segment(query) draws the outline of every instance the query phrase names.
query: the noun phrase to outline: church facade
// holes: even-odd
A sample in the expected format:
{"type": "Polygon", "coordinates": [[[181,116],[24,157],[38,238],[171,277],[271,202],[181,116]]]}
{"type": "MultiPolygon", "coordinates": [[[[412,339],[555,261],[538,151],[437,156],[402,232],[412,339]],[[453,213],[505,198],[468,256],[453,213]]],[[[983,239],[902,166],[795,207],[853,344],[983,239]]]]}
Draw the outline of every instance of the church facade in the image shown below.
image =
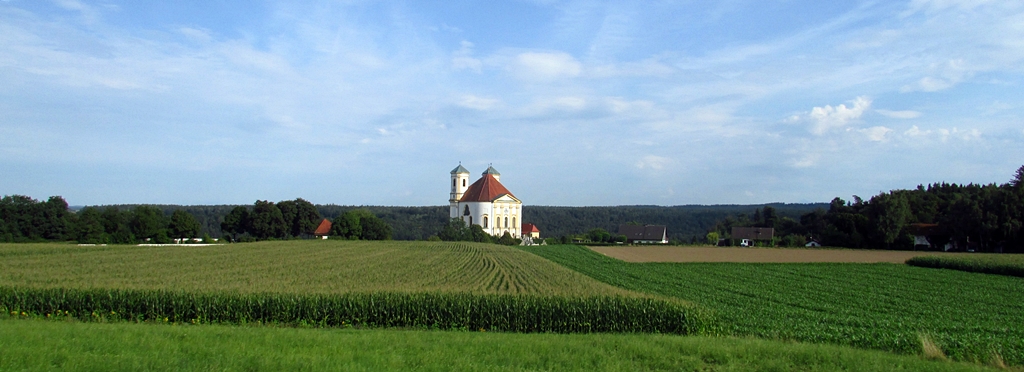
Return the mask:
{"type": "Polygon", "coordinates": [[[494,236],[500,236],[507,232],[514,238],[522,238],[521,225],[522,221],[522,202],[518,199],[500,183],[500,174],[493,167],[489,167],[476,182],[469,184],[470,172],[460,164],[457,168],[451,171],[450,218],[461,218],[468,225],[475,224],[481,226],[484,232],[494,236]]]}

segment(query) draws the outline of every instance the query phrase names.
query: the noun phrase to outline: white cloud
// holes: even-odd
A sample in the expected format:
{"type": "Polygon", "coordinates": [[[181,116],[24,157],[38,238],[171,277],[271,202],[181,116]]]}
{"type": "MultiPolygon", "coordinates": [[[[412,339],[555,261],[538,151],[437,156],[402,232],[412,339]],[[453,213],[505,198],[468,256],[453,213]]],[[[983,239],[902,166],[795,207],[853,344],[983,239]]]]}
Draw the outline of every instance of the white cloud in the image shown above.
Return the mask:
{"type": "Polygon", "coordinates": [[[514,69],[521,78],[530,79],[543,79],[547,80],[554,79],[580,76],[582,69],[582,64],[565,52],[526,52],[516,55],[514,69]]]}
{"type": "Polygon", "coordinates": [[[874,111],[886,117],[901,119],[912,119],[920,117],[922,114],[921,112],[910,110],[897,111],[878,109],[874,111]]]}
{"type": "Polygon", "coordinates": [[[462,41],[460,49],[453,53],[452,61],[452,67],[458,70],[467,69],[479,73],[481,72],[482,64],[481,60],[472,57],[472,49],[474,45],[473,43],[466,41],[462,41]]]}
{"type": "Polygon", "coordinates": [[[923,131],[915,125],[903,133],[904,136],[913,137],[915,137],[926,136],[932,133],[931,130],[925,130],[923,131]]]}
{"type": "Polygon", "coordinates": [[[884,141],[887,133],[891,132],[892,129],[882,126],[876,126],[871,128],[861,129],[860,128],[859,132],[863,133],[869,140],[878,142],[879,141],[884,141]]]}
{"type": "Polygon", "coordinates": [[[465,95],[459,100],[458,105],[462,107],[483,111],[489,110],[493,108],[500,102],[498,99],[490,98],[486,98],[480,97],[473,95],[465,95]]]}
{"type": "Polygon", "coordinates": [[[664,157],[652,155],[648,155],[637,161],[635,165],[638,169],[642,169],[661,170],[667,166],[673,161],[671,159],[664,157]]]}
{"type": "Polygon", "coordinates": [[[934,92],[947,89],[961,82],[972,74],[965,61],[960,58],[955,60],[950,60],[944,63],[931,65],[929,69],[933,71],[931,76],[926,76],[920,79],[916,83],[906,85],[901,88],[901,92],[911,92],[915,91],[934,92]]]}
{"type": "Polygon", "coordinates": [[[810,132],[816,135],[821,135],[833,129],[844,127],[852,121],[859,119],[862,115],[871,106],[871,100],[863,95],[853,100],[852,106],[848,107],[844,104],[836,106],[827,105],[822,107],[814,107],[811,112],[803,116],[795,116],[790,118],[790,120],[798,120],[805,118],[811,122],[810,132]]]}

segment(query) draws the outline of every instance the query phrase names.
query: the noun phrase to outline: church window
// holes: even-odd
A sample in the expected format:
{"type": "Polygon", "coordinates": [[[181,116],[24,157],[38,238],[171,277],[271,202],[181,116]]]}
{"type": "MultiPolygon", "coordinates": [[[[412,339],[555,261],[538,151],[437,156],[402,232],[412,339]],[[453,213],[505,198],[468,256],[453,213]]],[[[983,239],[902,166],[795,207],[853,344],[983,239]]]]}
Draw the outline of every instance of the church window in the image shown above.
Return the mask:
{"type": "Polygon", "coordinates": [[[473,223],[473,218],[471,215],[469,218],[469,225],[472,225],[473,223]]]}
{"type": "Polygon", "coordinates": [[[509,217],[505,217],[504,222],[504,227],[507,228],[509,227],[508,218],[509,217]]]}
{"type": "Polygon", "coordinates": [[[462,186],[465,187],[466,185],[467,180],[465,179],[463,179],[462,186]]]}
{"type": "Polygon", "coordinates": [[[466,205],[464,210],[463,215],[466,216],[470,215],[470,211],[469,210],[468,205],[466,205]]]}
{"type": "Polygon", "coordinates": [[[486,216],[484,216],[482,220],[482,227],[487,228],[488,226],[488,217],[486,216]]]}
{"type": "Polygon", "coordinates": [[[516,224],[516,219],[514,216],[512,219],[512,224],[513,228],[515,228],[519,225],[516,224]]]}
{"type": "Polygon", "coordinates": [[[458,180],[453,179],[452,182],[452,186],[453,188],[456,187],[456,181],[458,180]]]}

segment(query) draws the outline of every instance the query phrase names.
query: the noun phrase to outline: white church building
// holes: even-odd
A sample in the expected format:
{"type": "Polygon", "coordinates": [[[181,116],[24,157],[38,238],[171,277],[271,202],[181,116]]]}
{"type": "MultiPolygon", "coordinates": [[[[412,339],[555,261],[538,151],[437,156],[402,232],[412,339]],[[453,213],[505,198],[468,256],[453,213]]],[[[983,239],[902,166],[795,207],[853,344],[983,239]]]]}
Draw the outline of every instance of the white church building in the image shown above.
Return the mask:
{"type": "Polygon", "coordinates": [[[522,208],[522,202],[518,199],[499,182],[500,174],[491,166],[483,173],[482,177],[473,183],[469,184],[470,172],[460,164],[457,168],[451,171],[450,218],[460,218],[469,225],[475,224],[482,227],[483,231],[495,236],[500,236],[507,232],[514,238],[521,238],[522,208]]]}

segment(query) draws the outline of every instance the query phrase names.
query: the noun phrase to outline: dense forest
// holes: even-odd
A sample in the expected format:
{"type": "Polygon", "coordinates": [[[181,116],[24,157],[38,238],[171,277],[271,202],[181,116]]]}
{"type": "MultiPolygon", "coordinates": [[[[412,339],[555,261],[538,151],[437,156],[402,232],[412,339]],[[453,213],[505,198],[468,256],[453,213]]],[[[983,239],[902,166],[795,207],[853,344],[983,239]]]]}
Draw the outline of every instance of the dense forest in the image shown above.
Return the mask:
{"type": "Polygon", "coordinates": [[[719,237],[728,238],[732,227],[750,226],[775,228],[779,243],[783,245],[802,245],[805,240],[813,239],[827,246],[880,249],[921,249],[996,252],[1024,252],[1024,232],[1021,227],[1024,220],[1024,165],[1007,184],[970,185],[937,183],[908,190],[895,190],[877,195],[867,200],[854,196],[852,202],[836,197],[827,207],[804,214],[797,219],[784,216],[769,207],[756,210],[750,215],[739,214],[720,221],[708,235],[709,240],[719,237]],[[927,245],[922,241],[915,241],[915,235],[927,237],[927,245]]]}

